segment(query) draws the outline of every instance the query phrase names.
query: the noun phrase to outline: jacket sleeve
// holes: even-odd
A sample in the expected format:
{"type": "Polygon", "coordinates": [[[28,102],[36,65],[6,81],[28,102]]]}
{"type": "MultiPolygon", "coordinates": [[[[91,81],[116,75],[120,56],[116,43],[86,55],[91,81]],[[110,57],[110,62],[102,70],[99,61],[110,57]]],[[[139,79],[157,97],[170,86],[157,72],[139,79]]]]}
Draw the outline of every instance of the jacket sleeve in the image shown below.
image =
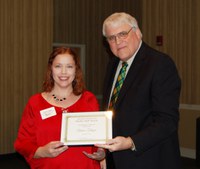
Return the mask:
{"type": "Polygon", "coordinates": [[[171,59],[165,60],[167,59],[161,59],[154,73],[152,80],[151,88],[150,93],[151,93],[151,97],[152,109],[151,107],[152,122],[145,126],[140,132],[136,133],[132,138],[136,146],[136,148],[139,152],[143,152],[165,141],[171,137],[175,132],[176,134],[178,129],[179,113],[179,99],[181,86],[181,82],[175,65],[171,59]]]}

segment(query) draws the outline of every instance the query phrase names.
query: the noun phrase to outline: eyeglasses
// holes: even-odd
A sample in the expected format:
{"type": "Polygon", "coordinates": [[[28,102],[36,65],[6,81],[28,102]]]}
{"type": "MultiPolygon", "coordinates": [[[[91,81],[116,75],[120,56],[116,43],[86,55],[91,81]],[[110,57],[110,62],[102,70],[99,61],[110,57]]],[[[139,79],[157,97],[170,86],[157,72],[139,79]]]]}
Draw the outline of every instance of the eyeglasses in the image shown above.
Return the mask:
{"type": "Polygon", "coordinates": [[[116,41],[116,38],[120,39],[124,39],[128,37],[129,32],[134,28],[132,26],[131,29],[128,31],[124,31],[117,33],[119,34],[109,36],[105,38],[110,42],[113,43],[116,41]]]}

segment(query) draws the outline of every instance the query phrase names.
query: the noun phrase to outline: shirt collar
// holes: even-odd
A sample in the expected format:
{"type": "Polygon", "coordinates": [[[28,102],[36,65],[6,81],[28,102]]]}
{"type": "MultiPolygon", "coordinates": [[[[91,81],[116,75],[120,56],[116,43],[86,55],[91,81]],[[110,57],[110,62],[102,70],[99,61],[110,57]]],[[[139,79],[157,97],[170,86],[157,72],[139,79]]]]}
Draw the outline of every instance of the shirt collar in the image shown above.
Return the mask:
{"type": "MultiPolygon", "coordinates": [[[[126,61],[128,64],[128,68],[130,68],[130,66],[132,63],[136,55],[141,47],[142,43],[142,41],[141,41],[138,48],[132,57],[126,61]]],[[[123,60],[122,62],[121,59],[119,65],[122,65],[123,60]]]]}

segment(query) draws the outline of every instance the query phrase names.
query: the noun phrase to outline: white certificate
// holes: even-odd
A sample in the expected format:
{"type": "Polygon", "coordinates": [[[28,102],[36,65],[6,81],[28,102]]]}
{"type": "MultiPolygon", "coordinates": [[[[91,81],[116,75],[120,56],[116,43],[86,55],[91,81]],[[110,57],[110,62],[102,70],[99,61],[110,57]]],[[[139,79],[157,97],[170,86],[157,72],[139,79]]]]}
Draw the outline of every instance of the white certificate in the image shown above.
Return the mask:
{"type": "Polygon", "coordinates": [[[62,117],[61,138],[61,142],[62,142],[66,145],[87,145],[100,144],[104,144],[107,140],[112,138],[112,111],[100,111],[96,112],[85,112],[63,113],[62,117]]]}

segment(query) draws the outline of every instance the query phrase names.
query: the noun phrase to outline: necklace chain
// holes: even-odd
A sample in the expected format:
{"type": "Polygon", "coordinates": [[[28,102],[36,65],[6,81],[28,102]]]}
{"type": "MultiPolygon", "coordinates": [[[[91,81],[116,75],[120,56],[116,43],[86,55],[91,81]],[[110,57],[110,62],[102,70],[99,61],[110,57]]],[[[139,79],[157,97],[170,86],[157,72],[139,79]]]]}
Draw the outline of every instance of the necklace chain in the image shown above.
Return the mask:
{"type": "Polygon", "coordinates": [[[64,97],[60,99],[56,96],[54,95],[56,94],[52,94],[53,99],[56,101],[62,101],[66,100],[66,97],[64,97]]]}

